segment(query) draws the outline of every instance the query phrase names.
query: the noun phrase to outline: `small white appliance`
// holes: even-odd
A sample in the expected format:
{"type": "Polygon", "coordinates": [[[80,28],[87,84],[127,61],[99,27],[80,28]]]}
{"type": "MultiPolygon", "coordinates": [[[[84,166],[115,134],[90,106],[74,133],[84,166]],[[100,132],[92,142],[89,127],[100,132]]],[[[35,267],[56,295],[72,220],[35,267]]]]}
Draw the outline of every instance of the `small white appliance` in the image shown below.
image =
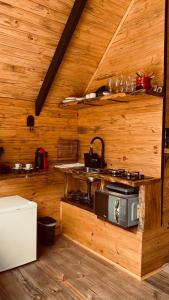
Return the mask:
{"type": "Polygon", "coordinates": [[[33,202],[16,195],[17,196],[0,197],[0,271],[8,270],[22,265],[36,260],[37,258],[37,203],[33,202]]]}

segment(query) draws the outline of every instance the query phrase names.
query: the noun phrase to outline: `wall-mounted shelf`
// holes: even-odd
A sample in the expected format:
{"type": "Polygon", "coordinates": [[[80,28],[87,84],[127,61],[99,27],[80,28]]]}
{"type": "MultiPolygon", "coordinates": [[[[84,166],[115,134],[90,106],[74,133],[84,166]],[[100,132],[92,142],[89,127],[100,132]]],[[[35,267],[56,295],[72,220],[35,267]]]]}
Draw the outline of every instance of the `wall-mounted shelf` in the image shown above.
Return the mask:
{"type": "Polygon", "coordinates": [[[64,109],[77,110],[92,107],[96,107],[108,105],[112,104],[127,103],[133,101],[141,101],[149,99],[154,98],[154,97],[162,99],[162,96],[160,95],[146,93],[132,94],[119,93],[117,94],[113,94],[106,96],[99,97],[91,99],[85,99],[81,101],[77,101],[66,103],[61,103],[60,102],[59,107],[64,109]]]}

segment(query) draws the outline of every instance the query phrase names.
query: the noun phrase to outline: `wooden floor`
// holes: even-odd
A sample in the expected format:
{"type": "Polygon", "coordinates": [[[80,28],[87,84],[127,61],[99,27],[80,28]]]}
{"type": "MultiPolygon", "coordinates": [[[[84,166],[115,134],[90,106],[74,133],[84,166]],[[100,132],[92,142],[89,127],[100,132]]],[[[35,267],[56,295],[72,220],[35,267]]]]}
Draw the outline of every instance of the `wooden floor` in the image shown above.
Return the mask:
{"type": "Polygon", "coordinates": [[[54,246],[48,247],[44,247],[40,252],[38,261],[0,274],[0,300],[26,300],[30,299],[43,300],[47,299],[50,300],[67,300],[102,299],[106,300],[115,299],[115,300],[122,299],[142,299],[146,300],[157,299],[169,299],[169,265],[164,266],[160,272],[146,280],[141,282],[124,272],[109,264],[70,241],[62,237],[56,242],[54,246]]]}

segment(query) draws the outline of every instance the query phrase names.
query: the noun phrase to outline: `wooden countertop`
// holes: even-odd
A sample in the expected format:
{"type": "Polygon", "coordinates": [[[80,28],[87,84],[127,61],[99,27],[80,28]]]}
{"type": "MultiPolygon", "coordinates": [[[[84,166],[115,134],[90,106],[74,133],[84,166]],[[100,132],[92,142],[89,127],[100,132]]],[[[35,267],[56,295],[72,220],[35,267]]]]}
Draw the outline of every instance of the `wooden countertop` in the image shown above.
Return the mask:
{"type": "Polygon", "coordinates": [[[53,172],[54,172],[53,166],[52,168],[50,168],[46,170],[33,170],[29,172],[21,171],[20,172],[12,171],[10,173],[4,174],[0,174],[0,181],[4,180],[8,180],[20,178],[25,178],[36,177],[40,176],[49,175],[53,172]]]}
{"type": "Polygon", "coordinates": [[[160,182],[161,179],[160,178],[148,177],[144,179],[138,180],[129,180],[120,178],[115,176],[111,176],[97,173],[82,172],[75,168],[61,168],[53,167],[57,170],[61,172],[66,174],[70,174],[75,178],[84,180],[91,176],[104,181],[113,182],[117,182],[129,185],[134,187],[138,187],[142,185],[147,185],[153,183],[160,182]]]}

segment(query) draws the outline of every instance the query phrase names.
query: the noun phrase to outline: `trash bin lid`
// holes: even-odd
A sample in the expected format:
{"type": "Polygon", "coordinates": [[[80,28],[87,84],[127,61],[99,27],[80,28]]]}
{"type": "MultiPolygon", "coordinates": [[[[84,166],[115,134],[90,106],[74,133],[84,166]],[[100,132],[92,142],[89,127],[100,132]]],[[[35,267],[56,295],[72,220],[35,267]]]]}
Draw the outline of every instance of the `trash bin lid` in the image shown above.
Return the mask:
{"type": "Polygon", "coordinates": [[[46,226],[51,227],[56,225],[57,221],[51,217],[46,216],[44,217],[39,217],[38,220],[38,224],[40,224],[46,226]]]}

